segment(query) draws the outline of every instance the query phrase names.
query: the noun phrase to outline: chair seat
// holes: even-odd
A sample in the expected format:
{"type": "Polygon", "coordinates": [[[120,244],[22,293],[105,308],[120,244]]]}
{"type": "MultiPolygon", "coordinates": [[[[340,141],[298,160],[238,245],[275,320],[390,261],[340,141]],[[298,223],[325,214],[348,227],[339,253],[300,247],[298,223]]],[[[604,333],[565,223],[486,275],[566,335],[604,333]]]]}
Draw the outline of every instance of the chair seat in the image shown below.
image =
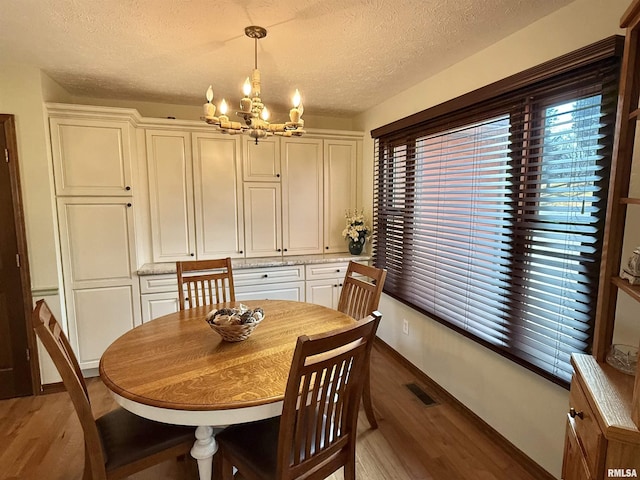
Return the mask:
{"type": "Polygon", "coordinates": [[[103,450],[106,462],[105,467],[108,472],[185,443],[192,444],[195,440],[195,428],[171,425],[149,420],[131,413],[124,409],[119,408],[96,419],[96,423],[102,440],[103,450]]]}
{"type": "Polygon", "coordinates": [[[255,472],[262,478],[275,478],[280,420],[280,416],[272,418],[228,427],[216,436],[217,441],[222,441],[231,453],[241,459],[242,463],[255,472]]]}

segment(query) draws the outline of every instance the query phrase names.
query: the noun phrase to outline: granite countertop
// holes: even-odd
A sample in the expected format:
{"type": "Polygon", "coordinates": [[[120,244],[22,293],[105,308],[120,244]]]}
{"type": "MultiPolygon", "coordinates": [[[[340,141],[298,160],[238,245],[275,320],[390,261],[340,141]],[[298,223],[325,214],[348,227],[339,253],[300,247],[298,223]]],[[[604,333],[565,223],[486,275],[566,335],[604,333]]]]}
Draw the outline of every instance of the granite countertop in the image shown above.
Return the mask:
{"type": "MultiPolygon", "coordinates": [[[[346,253],[341,253],[310,255],[279,257],[264,257],[254,258],[232,259],[232,269],[237,269],[267,267],[273,267],[297,265],[323,263],[357,261],[370,261],[371,255],[352,255],[346,253]]],[[[154,275],[176,273],[176,262],[165,262],[163,263],[149,263],[145,264],[137,271],[138,275],[154,275]]]]}

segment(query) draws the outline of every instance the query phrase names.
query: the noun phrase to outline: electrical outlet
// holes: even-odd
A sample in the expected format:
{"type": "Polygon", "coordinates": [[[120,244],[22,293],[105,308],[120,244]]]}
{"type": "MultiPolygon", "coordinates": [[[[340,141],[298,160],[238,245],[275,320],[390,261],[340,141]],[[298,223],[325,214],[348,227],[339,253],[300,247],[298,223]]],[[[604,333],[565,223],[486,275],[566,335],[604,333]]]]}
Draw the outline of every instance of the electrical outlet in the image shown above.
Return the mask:
{"type": "Polygon", "coordinates": [[[402,330],[403,334],[408,335],[409,335],[409,323],[407,319],[403,319],[402,330]]]}

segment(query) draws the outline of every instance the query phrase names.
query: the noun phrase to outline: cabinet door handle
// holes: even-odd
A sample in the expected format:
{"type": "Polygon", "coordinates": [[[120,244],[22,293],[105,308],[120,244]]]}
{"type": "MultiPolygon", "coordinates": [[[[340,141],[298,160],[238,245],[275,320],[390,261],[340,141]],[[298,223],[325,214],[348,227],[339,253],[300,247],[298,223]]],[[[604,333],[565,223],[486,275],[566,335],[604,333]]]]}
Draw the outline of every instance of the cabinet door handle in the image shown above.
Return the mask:
{"type": "Polygon", "coordinates": [[[264,278],[268,278],[268,274],[264,274],[263,277],[264,278]]]}
{"type": "Polygon", "coordinates": [[[340,269],[336,269],[336,272],[339,273],[340,273],[340,269]]]}
{"type": "Polygon", "coordinates": [[[287,252],[289,250],[286,248],[285,247],[284,252],[287,252]]]}
{"type": "Polygon", "coordinates": [[[279,248],[278,247],[277,252],[280,252],[283,251],[279,248]]]}
{"type": "Polygon", "coordinates": [[[337,288],[339,286],[336,284],[334,284],[334,288],[337,288]]]}
{"type": "Polygon", "coordinates": [[[128,207],[132,207],[132,204],[131,203],[127,203],[126,207],[127,206],[128,207]]]}
{"type": "Polygon", "coordinates": [[[196,255],[194,253],[190,253],[190,256],[193,257],[196,255]]]}
{"type": "Polygon", "coordinates": [[[242,254],[243,254],[243,250],[240,250],[239,253],[242,254]]]}
{"type": "Polygon", "coordinates": [[[340,282],[339,287],[342,287],[344,285],[341,283],[340,282]]]}
{"type": "Polygon", "coordinates": [[[329,248],[329,246],[326,246],[325,249],[328,250],[329,248]]]}
{"type": "Polygon", "coordinates": [[[569,414],[571,418],[579,417],[580,419],[584,419],[584,413],[581,411],[576,411],[575,408],[571,407],[569,411],[569,414]]]}
{"type": "Polygon", "coordinates": [[[276,175],[277,178],[280,178],[280,174],[278,172],[276,175]]]}
{"type": "Polygon", "coordinates": [[[130,191],[131,189],[131,187],[130,186],[126,186],[125,189],[126,191],[130,191]]]}

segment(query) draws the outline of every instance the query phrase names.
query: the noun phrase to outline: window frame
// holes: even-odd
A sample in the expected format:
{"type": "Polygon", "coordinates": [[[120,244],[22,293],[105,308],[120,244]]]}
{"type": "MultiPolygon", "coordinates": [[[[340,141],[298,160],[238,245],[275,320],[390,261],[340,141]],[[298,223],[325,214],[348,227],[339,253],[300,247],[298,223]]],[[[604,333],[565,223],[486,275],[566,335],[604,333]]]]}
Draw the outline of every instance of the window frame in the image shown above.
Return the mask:
{"type": "MultiPolygon", "coordinates": [[[[405,171],[416,168],[416,156],[418,139],[427,135],[465,126],[495,115],[502,105],[511,120],[515,114],[525,120],[545,124],[544,112],[549,105],[558,104],[561,96],[550,100],[532,98],[524,102],[514,103],[514,98],[521,92],[565,78],[571,78],[576,72],[599,68],[603,65],[615,65],[619,74],[620,62],[625,37],[613,36],[462,96],[371,131],[376,144],[376,154],[374,176],[380,178],[384,172],[381,157],[390,153],[378,148],[378,139],[392,139],[387,146],[391,149],[406,148],[404,163],[405,171]]],[[[519,364],[568,389],[568,382],[528,362],[504,349],[484,340],[416,305],[406,299],[385,289],[386,294],[519,364]]],[[[395,217],[398,223],[403,222],[403,233],[410,232],[406,225],[412,225],[413,221],[407,214],[407,205],[415,202],[415,178],[413,188],[407,188],[404,194],[404,208],[398,208],[395,217]]],[[[520,156],[521,168],[527,170],[529,164],[527,160],[535,149],[542,150],[542,144],[523,137],[520,141],[523,151],[520,156]]],[[[378,238],[379,225],[375,225],[374,248],[374,261],[377,267],[384,267],[388,259],[380,257],[379,243],[387,240],[378,238]]],[[[374,194],[378,201],[386,188],[388,195],[393,193],[393,178],[386,178],[374,187],[374,194]]],[[[605,193],[608,187],[608,172],[600,182],[605,193]]],[[[379,220],[379,206],[374,198],[374,216],[379,220]]],[[[518,200],[521,193],[513,191],[514,200],[518,200]]],[[[570,101],[577,99],[570,94],[566,97],[570,101]]],[[[608,198],[604,192],[604,203],[608,198]]],[[[598,277],[595,281],[596,293],[598,277]]],[[[595,330],[593,323],[590,330],[595,330]]],[[[614,114],[616,106],[614,101],[614,114]]]]}

